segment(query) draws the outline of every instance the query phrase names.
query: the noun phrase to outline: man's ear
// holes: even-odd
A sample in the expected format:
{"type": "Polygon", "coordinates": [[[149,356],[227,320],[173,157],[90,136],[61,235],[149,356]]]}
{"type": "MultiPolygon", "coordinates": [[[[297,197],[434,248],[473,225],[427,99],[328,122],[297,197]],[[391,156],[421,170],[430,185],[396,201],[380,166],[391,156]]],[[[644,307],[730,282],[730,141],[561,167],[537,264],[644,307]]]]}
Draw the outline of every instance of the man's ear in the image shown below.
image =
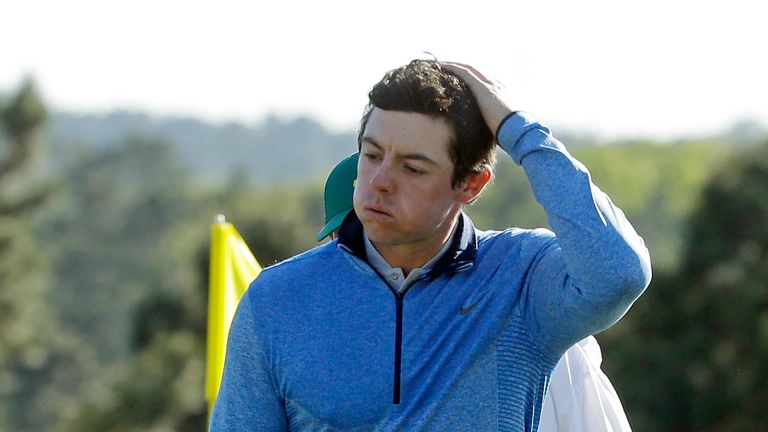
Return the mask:
{"type": "Polygon", "coordinates": [[[486,164],[482,164],[480,172],[469,176],[469,177],[460,184],[461,192],[461,200],[465,203],[471,203],[478,197],[492,178],[492,171],[490,166],[486,164]]]}

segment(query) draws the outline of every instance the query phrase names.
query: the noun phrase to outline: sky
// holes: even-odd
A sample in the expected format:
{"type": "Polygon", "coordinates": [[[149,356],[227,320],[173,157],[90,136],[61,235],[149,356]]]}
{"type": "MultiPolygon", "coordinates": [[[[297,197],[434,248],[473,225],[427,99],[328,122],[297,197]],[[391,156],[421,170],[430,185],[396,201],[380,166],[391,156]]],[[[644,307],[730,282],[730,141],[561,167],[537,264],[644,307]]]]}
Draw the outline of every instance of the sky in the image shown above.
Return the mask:
{"type": "Polygon", "coordinates": [[[271,114],[287,119],[307,115],[336,131],[354,131],[371,87],[386,71],[431,53],[439,59],[468,63],[505,85],[511,101],[552,127],[612,137],[680,137],[721,132],[741,120],[756,120],[768,126],[768,31],[759,1],[653,0],[637,1],[555,0],[517,1],[483,0],[295,1],[175,0],[89,1],[4,0],[0,6],[0,92],[10,92],[26,77],[33,77],[46,103],[55,110],[96,113],[122,108],[160,116],[191,116],[213,122],[237,121],[255,125],[271,114]]]}

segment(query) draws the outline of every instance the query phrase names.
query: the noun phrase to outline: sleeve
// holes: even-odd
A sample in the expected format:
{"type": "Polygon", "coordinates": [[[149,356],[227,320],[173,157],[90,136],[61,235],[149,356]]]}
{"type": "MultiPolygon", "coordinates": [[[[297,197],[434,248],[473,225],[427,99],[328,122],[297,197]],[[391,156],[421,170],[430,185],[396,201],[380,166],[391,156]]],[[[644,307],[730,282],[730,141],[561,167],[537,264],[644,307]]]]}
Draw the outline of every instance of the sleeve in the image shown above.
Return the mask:
{"type": "Polygon", "coordinates": [[[562,143],[553,136],[547,128],[523,113],[515,113],[504,120],[498,130],[497,139],[500,145],[525,171],[535,197],[545,210],[550,225],[555,232],[556,238],[541,250],[530,270],[527,281],[527,305],[529,327],[548,352],[561,353],[578,340],[602,330],[613,324],[623,315],[649,284],[651,275],[650,256],[642,239],[635,231],[623,213],[592,181],[587,168],[570,155],[562,143]]]}
{"type": "Polygon", "coordinates": [[[539,432],[632,432],[629,423],[617,393],[607,377],[600,368],[601,360],[600,348],[595,338],[591,336],[574,345],[565,353],[556,366],[544,404],[539,428],[539,432]]]}
{"type": "Polygon", "coordinates": [[[257,335],[253,308],[250,298],[250,288],[239,305],[231,326],[227,346],[227,352],[221,385],[211,417],[209,431],[287,431],[288,429],[283,401],[278,395],[271,370],[270,362],[262,341],[257,335]]]}

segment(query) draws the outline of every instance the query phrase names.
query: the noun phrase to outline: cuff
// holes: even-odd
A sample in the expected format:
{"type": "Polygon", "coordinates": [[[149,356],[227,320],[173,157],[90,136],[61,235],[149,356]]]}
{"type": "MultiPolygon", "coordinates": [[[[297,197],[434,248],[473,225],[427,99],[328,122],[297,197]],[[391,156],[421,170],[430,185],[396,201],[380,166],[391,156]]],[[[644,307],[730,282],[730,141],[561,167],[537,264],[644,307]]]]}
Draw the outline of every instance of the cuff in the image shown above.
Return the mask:
{"type": "Polygon", "coordinates": [[[535,130],[539,131],[542,135],[550,135],[549,129],[545,126],[539,123],[530,115],[524,112],[518,111],[510,114],[502,120],[497,130],[496,139],[498,143],[513,159],[518,165],[521,164],[523,157],[533,150],[530,145],[524,145],[524,136],[530,131],[535,130]]]}

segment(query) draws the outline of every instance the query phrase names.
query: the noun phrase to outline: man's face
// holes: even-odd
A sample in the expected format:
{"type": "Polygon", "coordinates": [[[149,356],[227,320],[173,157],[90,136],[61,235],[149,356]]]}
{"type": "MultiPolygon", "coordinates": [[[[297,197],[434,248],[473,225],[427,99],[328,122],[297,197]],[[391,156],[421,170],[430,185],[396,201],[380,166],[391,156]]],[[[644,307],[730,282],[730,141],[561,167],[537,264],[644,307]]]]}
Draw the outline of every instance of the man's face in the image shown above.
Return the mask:
{"type": "Polygon", "coordinates": [[[449,154],[449,143],[453,133],[446,122],[423,114],[397,111],[389,111],[375,108],[369,118],[362,138],[357,181],[354,193],[354,208],[369,238],[379,246],[433,246],[445,240],[465,199],[460,187],[452,188],[452,177],[454,166],[449,154]]]}

